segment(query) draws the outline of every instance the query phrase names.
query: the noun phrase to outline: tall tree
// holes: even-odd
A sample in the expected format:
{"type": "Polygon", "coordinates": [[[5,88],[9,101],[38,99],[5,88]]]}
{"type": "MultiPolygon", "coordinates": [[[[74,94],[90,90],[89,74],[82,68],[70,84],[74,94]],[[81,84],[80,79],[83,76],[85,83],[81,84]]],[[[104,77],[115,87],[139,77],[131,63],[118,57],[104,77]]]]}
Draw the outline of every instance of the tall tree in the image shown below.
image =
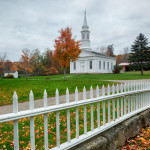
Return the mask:
{"type": "Polygon", "coordinates": [[[73,39],[72,37],[72,33],[70,28],[68,26],[67,28],[63,30],[62,28],[60,32],[59,30],[60,36],[55,41],[55,43],[54,48],[55,46],[54,56],[59,62],[61,66],[64,70],[64,80],[66,80],[66,70],[69,66],[70,65],[70,61],[74,62],[75,61],[78,59],[79,55],[81,52],[80,45],[80,41],[75,41],[74,37],[73,39]]]}
{"type": "Polygon", "coordinates": [[[114,50],[113,43],[112,45],[108,45],[106,55],[113,57],[114,57],[114,50]]]}
{"type": "Polygon", "coordinates": [[[131,63],[131,67],[134,69],[140,69],[141,71],[141,75],[143,75],[143,69],[150,61],[150,56],[149,45],[148,47],[149,42],[145,35],[141,33],[137,36],[137,37],[132,46],[131,45],[131,50],[132,54],[129,56],[129,60],[131,63]]]}
{"type": "Polygon", "coordinates": [[[4,70],[5,62],[4,64],[6,57],[6,52],[5,54],[1,55],[3,54],[0,54],[0,68],[1,80],[3,79],[4,70]]]}
{"type": "Polygon", "coordinates": [[[31,71],[32,73],[33,68],[33,64],[32,59],[33,61],[34,56],[32,56],[32,53],[31,55],[30,50],[26,49],[25,49],[22,51],[23,53],[22,57],[23,61],[22,66],[25,71],[26,75],[26,81],[28,78],[28,76],[31,71]]]}

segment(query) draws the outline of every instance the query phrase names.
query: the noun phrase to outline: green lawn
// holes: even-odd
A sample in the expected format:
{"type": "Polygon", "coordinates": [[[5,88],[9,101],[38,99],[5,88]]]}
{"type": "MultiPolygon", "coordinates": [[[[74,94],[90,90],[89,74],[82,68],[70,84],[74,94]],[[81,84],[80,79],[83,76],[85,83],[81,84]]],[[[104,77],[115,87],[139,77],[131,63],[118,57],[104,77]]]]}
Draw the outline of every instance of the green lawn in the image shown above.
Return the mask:
{"type": "Polygon", "coordinates": [[[111,86],[112,82],[104,81],[102,80],[123,80],[142,79],[150,79],[150,72],[145,72],[144,76],[140,76],[140,72],[127,72],[129,73],[115,74],[90,74],[70,75],[72,74],[67,75],[67,81],[63,81],[63,75],[46,76],[30,77],[29,78],[27,82],[24,77],[16,79],[6,79],[0,80],[0,105],[3,105],[12,104],[12,96],[14,91],[16,91],[19,99],[18,101],[20,102],[27,101],[29,100],[29,96],[30,90],[33,90],[35,98],[36,99],[43,98],[43,93],[44,89],[46,89],[48,94],[48,97],[53,96],[55,95],[55,91],[57,87],[58,88],[60,95],[65,94],[67,86],[69,89],[70,93],[74,93],[75,87],[77,86],[79,91],[82,91],[84,86],[85,86],[87,90],[89,90],[91,85],[95,88],[96,88],[97,84],[100,88],[104,83],[105,86],[109,83],[111,86]]]}
{"type": "MultiPolygon", "coordinates": [[[[48,77],[51,79],[46,80],[47,77],[43,76],[39,77],[30,77],[28,81],[25,81],[25,78],[13,79],[5,79],[2,81],[0,81],[0,95],[1,105],[12,103],[12,95],[14,90],[16,90],[19,97],[19,101],[24,101],[28,100],[28,95],[31,89],[32,89],[35,95],[35,98],[42,98],[44,89],[46,88],[48,92],[48,96],[54,96],[56,88],[59,88],[60,94],[64,94],[67,86],[71,92],[74,92],[75,87],[78,86],[80,92],[82,91],[84,84],[88,90],[92,84],[95,89],[97,83],[101,88],[102,84],[108,85],[108,83],[112,84],[112,82],[102,81],[103,80],[136,79],[141,79],[150,78],[150,72],[145,72],[145,76],[141,77],[139,72],[129,72],[131,73],[117,74],[94,74],[72,75],[67,75],[67,80],[65,83],[63,80],[63,75],[52,76],[48,77]]],[[[13,149],[13,121],[0,124],[0,149],[13,149]]],[[[20,149],[30,149],[30,118],[24,118],[19,120],[19,141],[20,149]]],[[[44,118],[42,114],[38,116],[34,117],[35,121],[35,139],[36,149],[44,149],[44,118]]],[[[56,112],[52,112],[48,114],[48,123],[49,149],[56,146],[56,112]]],[[[67,118],[67,114],[65,110],[60,111],[60,139],[61,143],[67,142],[67,124],[66,122],[67,118]]],[[[71,138],[72,139],[76,137],[75,127],[76,129],[75,117],[76,113],[73,107],[70,111],[71,138]]],[[[84,115],[83,106],[79,106],[79,123],[80,135],[84,134],[84,115]]],[[[91,129],[91,110],[90,105],[87,105],[87,130],[90,131],[91,129]]],[[[97,106],[95,103],[93,108],[94,114],[94,128],[97,128],[97,106]]],[[[100,102],[100,120],[102,126],[103,124],[103,113],[102,102],[100,102]]],[[[108,105],[106,101],[106,123],[108,122],[107,117],[108,109],[108,105]]],[[[111,114],[111,121],[112,119],[112,100],[110,100],[111,114]]],[[[128,111],[128,101],[126,101],[127,109],[128,111]]],[[[117,106],[117,98],[115,104],[117,106]]],[[[121,102],[119,99],[119,104],[121,102]]],[[[121,105],[118,106],[121,107],[121,105]]],[[[117,112],[116,115],[117,118],[117,112]]]]}

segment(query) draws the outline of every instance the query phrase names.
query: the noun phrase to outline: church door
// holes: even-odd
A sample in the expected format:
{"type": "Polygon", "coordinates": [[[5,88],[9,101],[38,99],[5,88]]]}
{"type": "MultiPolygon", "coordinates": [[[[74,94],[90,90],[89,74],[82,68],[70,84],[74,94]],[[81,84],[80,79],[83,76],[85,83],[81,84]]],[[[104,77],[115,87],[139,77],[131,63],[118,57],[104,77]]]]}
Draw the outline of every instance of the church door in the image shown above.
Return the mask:
{"type": "Polygon", "coordinates": [[[86,63],[82,62],[80,64],[80,69],[82,73],[85,72],[85,64],[86,63]]]}

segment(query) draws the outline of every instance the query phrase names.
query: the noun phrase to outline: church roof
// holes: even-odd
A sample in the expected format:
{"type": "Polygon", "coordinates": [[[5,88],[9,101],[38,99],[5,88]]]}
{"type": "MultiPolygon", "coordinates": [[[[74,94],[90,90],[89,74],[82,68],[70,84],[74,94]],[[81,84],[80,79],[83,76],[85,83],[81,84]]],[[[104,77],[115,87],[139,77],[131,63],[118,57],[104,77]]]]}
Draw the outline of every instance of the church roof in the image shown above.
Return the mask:
{"type": "Polygon", "coordinates": [[[94,54],[97,55],[106,57],[115,58],[110,56],[109,56],[105,54],[93,51],[89,51],[89,52],[94,54]]]}

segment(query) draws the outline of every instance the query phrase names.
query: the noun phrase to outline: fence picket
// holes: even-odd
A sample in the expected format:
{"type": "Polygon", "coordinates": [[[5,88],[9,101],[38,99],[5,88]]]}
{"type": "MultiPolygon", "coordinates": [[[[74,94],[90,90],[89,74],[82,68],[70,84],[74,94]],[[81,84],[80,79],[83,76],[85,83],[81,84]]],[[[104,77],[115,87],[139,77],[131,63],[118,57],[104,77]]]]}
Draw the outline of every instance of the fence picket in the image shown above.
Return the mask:
{"type": "MultiPolygon", "coordinates": [[[[113,99],[113,121],[115,121],[115,99],[113,99]]],[[[112,95],[116,94],[115,93],[115,87],[113,83],[112,90],[112,95]]]]}
{"type": "MultiPolygon", "coordinates": [[[[84,133],[86,136],[87,132],[87,118],[86,105],[84,105],[84,133]]],[[[84,85],[83,92],[83,100],[86,100],[86,89],[84,85]]]]}
{"type": "MultiPolygon", "coordinates": [[[[110,114],[110,98],[108,101],[108,122],[109,124],[111,119],[110,114]]],[[[110,94],[110,87],[108,83],[107,91],[108,97],[110,94]]]]}
{"type": "MultiPolygon", "coordinates": [[[[105,113],[105,99],[103,102],[103,125],[107,124],[106,123],[106,121],[105,116],[106,118],[105,113]]],[[[105,96],[105,88],[103,84],[102,89],[102,96],[105,96]]]]}
{"type": "MultiPolygon", "coordinates": [[[[18,131],[18,120],[14,120],[13,122],[14,134],[14,148],[15,150],[19,150],[19,139],[18,134],[19,136],[18,131]]],[[[18,111],[18,95],[17,97],[16,90],[13,95],[13,113],[17,113],[18,111]]]]}
{"type": "MultiPolygon", "coordinates": [[[[31,145],[31,149],[34,150],[35,148],[35,139],[34,126],[34,117],[30,117],[30,135],[31,145]]],[[[29,96],[30,106],[30,110],[33,110],[34,108],[34,96],[32,90],[31,91],[29,96]]]]}
{"type": "MultiPolygon", "coordinates": [[[[119,113],[119,98],[117,98],[117,118],[118,120],[120,116],[119,113]]],[[[119,85],[117,83],[117,94],[119,94],[119,85]]]]}
{"type": "MultiPolygon", "coordinates": [[[[101,103],[97,102],[97,118],[98,128],[100,128],[100,104],[101,103]]],[[[97,97],[101,96],[99,94],[99,88],[97,84],[96,91],[96,97],[97,97]]]]}
{"type": "MultiPolygon", "coordinates": [[[[126,115],[126,95],[124,98],[124,115],[126,115]]],[[[125,82],[124,86],[124,90],[126,93],[126,86],[127,86],[125,82]]]]}
{"type": "MultiPolygon", "coordinates": [[[[69,143],[70,141],[70,109],[67,109],[67,139],[69,143]]],[[[69,91],[67,87],[66,94],[66,102],[69,103],[69,91]]]]}
{"type": "MultiPolygon", "coordinates": [[[[46,114],[48,113],[44,114],[44,138],[45,150],[48,150],[48,114],[46,114]]],[[[44,93],[44,108],[48,107],[47,106],[47,93],[45,88],[44,93]]]]}
{"type": "MultiPolygon", "coordinates": [[[[123,115],[123,97],[121,97],[121,118],[123,115]]],[[[120,87],[121,89],[121,93],[123,93],[123,87],[122,82],[120,87]]]]}
{"type": "MultiPolygon", "coordinates": [[[[76,138],[79,138],[79,111],[77,106],[76,109],[76,138]]],[[[76,86],[75,93],[75,101],[78,102],[78,90],[76,86]]]]}
{"type": "MultiPolygon", "coordinates": [[[[58,149],[60,146],[60,131],[59,118],[59,111],[56,111],[56,131],[57,145],[58,149]]],[[[57,88],[56,91],[56,105],[59,105],[59,92],[57,88]]]]}
{"type": "MultiPolygon", "coordinates": [[[[91,131],[94,131],[94,125],[93,112],[93,102],[91,105],[91,131]]],[[[91,85],[90,92],[90,97],[92,100],[93,96],[93,89],[91,85]]]]}

